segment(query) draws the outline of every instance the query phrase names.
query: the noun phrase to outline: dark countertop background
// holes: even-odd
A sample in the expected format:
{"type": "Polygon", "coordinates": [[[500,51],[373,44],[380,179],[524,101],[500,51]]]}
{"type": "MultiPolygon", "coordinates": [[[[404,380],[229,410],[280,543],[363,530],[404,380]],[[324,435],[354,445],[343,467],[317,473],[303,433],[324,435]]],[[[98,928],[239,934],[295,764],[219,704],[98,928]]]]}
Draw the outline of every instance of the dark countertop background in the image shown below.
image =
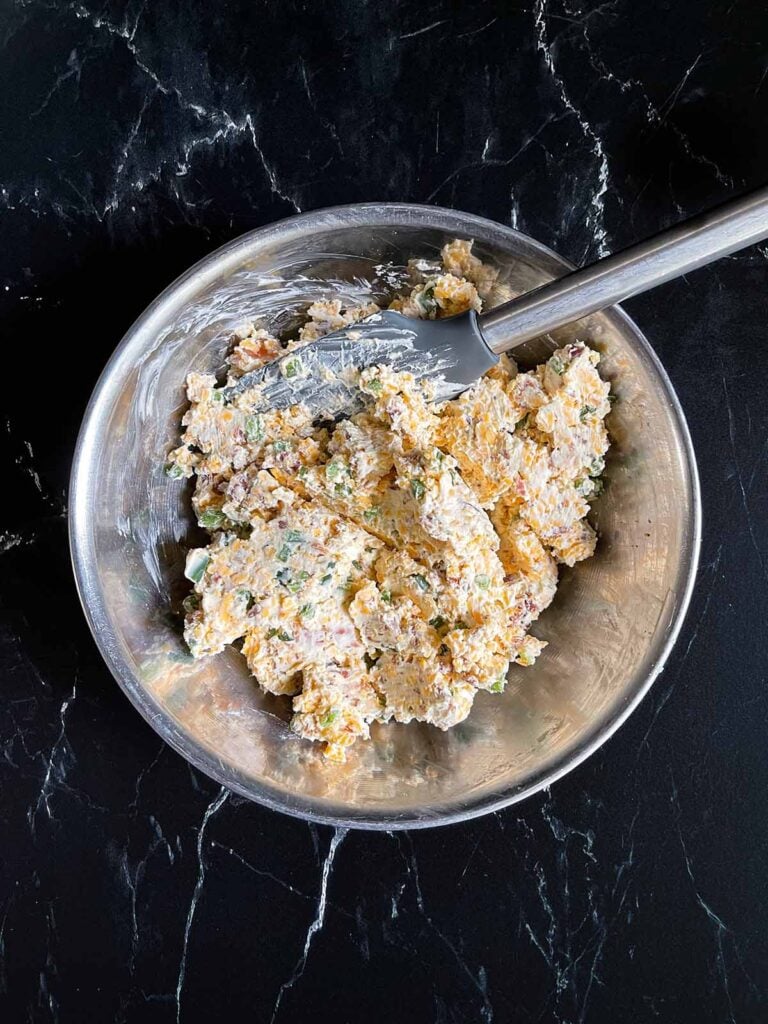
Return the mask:
{"type": "Polygon", "coordinates": [[[126,328],[156,294],[196,259],[249,228],[323,205],[377,199],[424,201],[463,208],[519,227],[576,261],[591,259],[767,178],[768,8],[748,0],[475,2],[342,0],[270,2],[7,0],[0,10],[0,293],[4,372],[0,528],[0,828],[0,1015],[3,1021],[188,1021],[628,1022],[756,1022],[768,1018],[766,666],[768,603],[768,403],[765,392],[768,249],[754,248],[627,304],[663,359],[686,410],[699,459],[706,517],[700,575],[687,622],[667,668],[632,719],[595,756],[547,792],[498,814],[442,830],[396,834],[346,833],[290,820],[228,795],[166,748],[123,698],[95,650],[73,589],[66,538],[66,479],[79,421],[96,376],[126,328]]]}

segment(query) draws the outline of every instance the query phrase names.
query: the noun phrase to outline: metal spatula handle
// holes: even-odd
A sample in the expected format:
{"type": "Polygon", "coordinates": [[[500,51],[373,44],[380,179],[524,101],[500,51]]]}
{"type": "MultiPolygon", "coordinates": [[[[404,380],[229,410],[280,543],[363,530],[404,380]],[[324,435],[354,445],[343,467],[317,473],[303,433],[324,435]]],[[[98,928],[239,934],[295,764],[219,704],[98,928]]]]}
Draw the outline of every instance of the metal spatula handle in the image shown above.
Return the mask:
{"type": "Polygon", "coordinates": [[[567,275],[494,309],[478,318],[483,337],[490,348],[498,354],[534,338],[645,291],[768,237],[768,187],[763,187],[747,195],[729,202],[664,231],[646,240],[567,275]]]}

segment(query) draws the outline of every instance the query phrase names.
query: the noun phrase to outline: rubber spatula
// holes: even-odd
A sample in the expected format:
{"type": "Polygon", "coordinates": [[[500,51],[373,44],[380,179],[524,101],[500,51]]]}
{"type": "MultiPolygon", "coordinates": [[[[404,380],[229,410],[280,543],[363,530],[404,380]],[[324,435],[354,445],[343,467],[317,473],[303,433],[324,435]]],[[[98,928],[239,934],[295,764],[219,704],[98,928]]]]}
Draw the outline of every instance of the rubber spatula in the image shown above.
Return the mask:
{"type": "Polygon", "coordinates": [[[440,320],[413,319],[394,311],[383,311],[321,338],[246,375],[224,391],[226,400],[259,385],[259,405],[274,409],[305,402],[316,415],[332,417],[359,410],[362,398],[356,384],[358,371],[379,364],[434,380],[434,396],[441,400],[457,396],[499,361],[499,355],[525,342],[682,275],[768,236],[768,186],[763,188],[679,224],[648,239],[478,315],[473,311],[440,320]]]}

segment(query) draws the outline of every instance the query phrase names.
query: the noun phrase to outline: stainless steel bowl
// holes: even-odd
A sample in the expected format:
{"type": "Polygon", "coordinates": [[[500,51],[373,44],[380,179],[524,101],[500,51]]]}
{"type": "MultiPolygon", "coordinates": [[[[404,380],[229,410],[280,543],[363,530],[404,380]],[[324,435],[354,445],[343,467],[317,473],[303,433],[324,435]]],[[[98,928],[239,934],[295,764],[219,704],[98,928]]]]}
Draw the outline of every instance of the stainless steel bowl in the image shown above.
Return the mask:
{"type": "MultiPolygon", "coordinates": [[[[551,642],[533,669],[513,668],[504,696],[479,694],[469,720],[446,734],[423,724],[376,726],[372,742],[355,745],[345,765],[325,764],[316,746],[290,734],[286,706],[258,690],[235,649],[199,663],[191,662],[181,639],[178,607],[187,587],[182,574],[185,548],[197,534],[184,484],[168,480],[162,471],[166,453],[176,443],[187,371],[218,369],[236,324],[262,316],[284,327],[317,294],[359,295],[381,264],[434,253],[448,238],[474,237],[479,255],[494,262],[515,291],[529,290],[570,268],[563,259],[523,234],[470,214],[411,204],[370,204],[315,211],[248,233],[204,259],[170,286],[137,321],[117,348],[95,388],[78,440],[71,485],[71,546],[76,577],[87,618],[102,654],[125,693],[158,733],[191,763],[234,791],[286,813],[320,821],[382,829],[424,827],[473,817],[515,802],[553,782],[599,747],[629,715],[659,673],[680,628],[694,582],[700,539],[700,500],[694,455],[682,411],[665,372],[638,328],[617,308],[588,319],[557,336],[586,338],[603,353],[602,369],[620,398],[608,421],[613,443],[607,468],[608,488],[593,512],[601,540],[595,558],[563,573],[556,601],[534,627],[535,634],[551,642]]],[[[523,360],[537,361],[555,346],[550,338],[528,345],[523,360]]]]}

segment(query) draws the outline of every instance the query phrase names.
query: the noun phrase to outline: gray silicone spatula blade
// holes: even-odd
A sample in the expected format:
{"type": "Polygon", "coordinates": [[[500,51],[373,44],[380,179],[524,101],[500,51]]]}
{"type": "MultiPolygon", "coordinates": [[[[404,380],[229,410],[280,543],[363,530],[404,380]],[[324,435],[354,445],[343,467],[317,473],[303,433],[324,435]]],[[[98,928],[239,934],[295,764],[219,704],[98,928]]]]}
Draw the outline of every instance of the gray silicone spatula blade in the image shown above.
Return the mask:
{"type": "Polygon", "coordinates": [[[362,405],[357,379],[361,370],[383,364],[396,371],[413,373],[418,378],[432,380],[435,400],[454,398],[499,361],[497,356],[488,348],[477,326],[477,316],[473,311],[445,320],[417,320],[389,310],[378,313],[290,352],[241,378],[223,392],[228,400],[259,387],[259,405],[268,408],[282,408],[301,403],[307,405],[316,416],[332,417],[354,411],[362,405]]]}

